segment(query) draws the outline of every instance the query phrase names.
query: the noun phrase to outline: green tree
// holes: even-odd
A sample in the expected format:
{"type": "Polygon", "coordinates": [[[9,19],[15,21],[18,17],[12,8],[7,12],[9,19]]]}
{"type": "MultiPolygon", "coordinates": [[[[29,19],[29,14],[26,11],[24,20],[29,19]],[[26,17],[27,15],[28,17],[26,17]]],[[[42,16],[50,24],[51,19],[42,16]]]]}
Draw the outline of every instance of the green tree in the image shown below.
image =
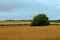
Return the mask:
{"type": "Polygon", "coordinates": [[[50,24],[49,19],[48,21],[49,18],[44,14],[39,14],[37,15],[33,18],[33,19],[31,23],[31,26],[45,26],[50,24]]]}

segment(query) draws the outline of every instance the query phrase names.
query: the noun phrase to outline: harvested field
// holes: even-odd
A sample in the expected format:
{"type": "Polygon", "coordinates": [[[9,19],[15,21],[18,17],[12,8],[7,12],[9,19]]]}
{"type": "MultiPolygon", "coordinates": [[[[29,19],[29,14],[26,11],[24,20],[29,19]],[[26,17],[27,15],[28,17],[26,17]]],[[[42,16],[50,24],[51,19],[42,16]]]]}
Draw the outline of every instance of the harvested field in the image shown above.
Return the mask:
{"type": "Polygon", "coordinates": [[[12,27],[8,26],[3,26],[5,27],[1,26],[0,31],[0,40],[60,40],[60,26],[38,26],[34,27],[28,26],[10,26],[12,27]]]}
{"type": "Polygon", "coordinates": [[[12,21],[14,22],[10,21],[5,22],[7,21],[1,21],[0,24],[0,26],[15,26],[26,25],[30,25],[31,22],[25,21],[27,22],[23,21],[12,21]]]}
{"type": "Polygon", "coordinates": [[[23,21],[12,21],[14,22],[10,21],[5,22],[7,21],[1,21],[0,24],[30,24],[32,22],[25,21],[27,22],[23,21]]]}
{"type": "MultiPolygon", "coordinates": [[[[31,21],[0,21],[0,26],[17,26],[26,25],[30,25],[31,23],[31,21]]],[[[50,22],[51,25],[60,25],[60,22],[50,22]]]]}
{"type": "Polygon", "coordinates": [[[49,26],[32,26],[32,27],[30,25],[24,25],[24,24],[30,24],[31,22],[0,22],[0,40],[60,40],[60,25],[49,25],[49,26]],[[20,24],[23,24],[23,25],[20,25],[20,24]],[[4,26],[1,26],[1,25],[4,25],[4,26]],[[19,24],[19,25],[18,25],[19,24]]]}

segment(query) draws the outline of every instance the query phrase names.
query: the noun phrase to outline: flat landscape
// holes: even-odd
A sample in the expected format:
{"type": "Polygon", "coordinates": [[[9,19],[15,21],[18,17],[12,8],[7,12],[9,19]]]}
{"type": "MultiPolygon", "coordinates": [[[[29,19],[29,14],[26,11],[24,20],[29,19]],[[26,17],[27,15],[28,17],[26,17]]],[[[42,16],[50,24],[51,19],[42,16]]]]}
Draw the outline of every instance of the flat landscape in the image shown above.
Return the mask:
{"type": "Polygon", "coordinates": [[[60,0],[0,0],[0,40],[60,40],[60,0]]]}
{"type": "MultiPolygon", "coordinates": [[[[60,25],[55,25],[43,26],[32,26],[32,27],[29,25],[20,25],[16,26],[0,26],[0,40],[60,40],[60,25]]],[[[20,23],[24,24],[27,23],[25,24],[30,24],[32,22],[0,22],[0,24],[22,24],[20,23]]]]}

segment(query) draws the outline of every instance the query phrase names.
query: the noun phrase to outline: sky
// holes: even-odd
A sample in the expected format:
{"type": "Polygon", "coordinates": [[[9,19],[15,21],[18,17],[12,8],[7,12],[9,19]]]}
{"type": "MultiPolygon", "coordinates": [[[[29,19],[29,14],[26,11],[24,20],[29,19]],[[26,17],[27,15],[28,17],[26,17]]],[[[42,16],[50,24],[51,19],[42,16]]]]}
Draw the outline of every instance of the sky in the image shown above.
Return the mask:
{"type": "Polygon", "coordinates": [[[60,19],[60,0],[0,0],[0,20],[29,20],[33,19],[34,16],[40,13],[42,13],[46,14],[49,18],[51,20],[56,20],[60,19]]]}

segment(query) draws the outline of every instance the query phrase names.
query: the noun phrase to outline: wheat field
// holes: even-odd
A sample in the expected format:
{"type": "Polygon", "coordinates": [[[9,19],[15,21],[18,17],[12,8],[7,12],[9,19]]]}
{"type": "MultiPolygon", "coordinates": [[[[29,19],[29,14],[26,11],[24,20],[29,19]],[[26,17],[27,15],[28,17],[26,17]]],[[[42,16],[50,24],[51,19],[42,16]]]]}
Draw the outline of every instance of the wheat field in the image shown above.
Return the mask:
{"type": "MultiPolygon", "coordinates": [[[[60,25],[55,25],[43,26],[34,26],[32,27],[28,25],[23,25],[19,26],[0,26],[0,40],[60,40],[60,25]]],[[[8,23],[9,25],[9,22],[5,22],[8,23]]],[[[13,24],[15,23],[10,22],[13,24]]],[[[5,23],[4,22],[4,24],[5,24],[5,23]]]]}
{"type": "Polygon", "coordinates": [[[23,21],[12,21],[14,22],[10,21],[0,21],[0,24],[30,24],[32,22],[25,21],[27,22],[23,21]]]}

